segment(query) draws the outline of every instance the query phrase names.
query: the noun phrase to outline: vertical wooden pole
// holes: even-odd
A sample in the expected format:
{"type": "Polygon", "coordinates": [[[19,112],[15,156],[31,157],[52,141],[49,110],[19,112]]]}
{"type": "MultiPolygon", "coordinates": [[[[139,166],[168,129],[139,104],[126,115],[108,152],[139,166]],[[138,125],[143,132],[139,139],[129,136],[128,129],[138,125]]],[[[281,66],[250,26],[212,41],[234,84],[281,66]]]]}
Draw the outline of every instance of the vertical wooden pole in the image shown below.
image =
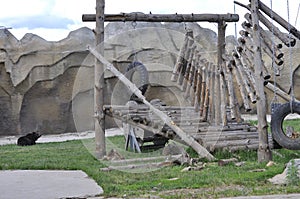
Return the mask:
{"type": "MultiPolygon", "coordinates": [[[[94,101],[95,123],[95,130],[96,158],[103,158],[106,154],[105,137],[105,116],[103,111],[104,99],[104,90],[105,86],[104,75],[104,65],[95,58],[94,75],[94,101]]],[[[95,30],[96,44],[96,48],[98,52],[102,55],[104,55],[104,17],[105,0],[96,0],[96,26],[95,30]]]]}
{"type": "Polygon", "coordinates": [[[254,55],[255,77],[255,83],[256,91],[259,97],[257,104],[258,126],[259,139],[258,158],[258,162],[266,162],[272,160],[272,154],[268,144],[268,133],[267,129],[268,127],[266,117],[266,97],[264,91],[264,86],[263,71],[262,67],[263,65],[262,60],[261,47],[259,27],[258,11],[258,0],[251,0],[251,12],[253,28],[254,55]]]}
{"type": "Polygon", "coordinates": [[[219,125],[221,120],[221,115],[220,111],[221,103],[221,97],[220,92],[221,94],[220,85],[220,78],[218,77],[219,75],[222,71],[222,65],[224,60],[223,60],[222,56],[225,52],[225,36],[226,26],[225,22],[221,20],[218,24],[218,44],[217,71],[217,75],[214,92],[215,94],[215,117],[216,117],[215,120],[216,125],[219,125]]]}

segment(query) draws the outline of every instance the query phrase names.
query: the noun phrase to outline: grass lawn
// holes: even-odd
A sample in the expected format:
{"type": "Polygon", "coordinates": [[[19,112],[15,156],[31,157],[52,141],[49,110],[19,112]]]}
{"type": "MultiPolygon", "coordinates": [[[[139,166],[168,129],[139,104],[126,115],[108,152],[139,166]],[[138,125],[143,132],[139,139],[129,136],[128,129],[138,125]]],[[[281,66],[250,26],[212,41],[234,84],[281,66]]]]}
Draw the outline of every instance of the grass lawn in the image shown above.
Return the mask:
{"type": "MultiPolygon", "coordinates": [[[[171,166],[149,172],[134,173],[118,171],[103,172],[99,169],[107,166],[102,162],[97,160],[91,153],[87,144],[92,140],[80,141],[70,141],[58,143],[51,143],[39,144],[27,147],[22,147],[15,145],[0,146],[0,170],[21,169],[80,170],[85,172],[99,184],[104,190],[104,195],[121,197],[125,195],[128,197],[146,197],[151,195],[159,196],[165,198],[211,198],[248,195],[277,194],[288,193],[300,193],[299,184],[283,186],[274,186],[266,180],[277,174],[282,173],[286,163],[291,159],[300,157],[300,151],[292,151],[283,149],[277,150],[273,153],[273,158],[276,165],[266,168],[266,164],[257,163],[256,151],[241,151],[233,153],[225,152],[217,152],[213,155],[218,158],[224,158],[237,157],[241,161],[247,161],[243,166],[237,167],[232,164],[221,167],[214,163],[208,163],[203,170],[197,171],[181,172],[184,166],[171,166]],[[256,169],[266,169],[262,172],[251,172],[256,169]]],[[[123,147],[124,137],[122,136],[108,138],[108,145],[118,146],[123,147]]],[[[157,152],[153,152],[149,155],[157,155],[157,152]]]]}

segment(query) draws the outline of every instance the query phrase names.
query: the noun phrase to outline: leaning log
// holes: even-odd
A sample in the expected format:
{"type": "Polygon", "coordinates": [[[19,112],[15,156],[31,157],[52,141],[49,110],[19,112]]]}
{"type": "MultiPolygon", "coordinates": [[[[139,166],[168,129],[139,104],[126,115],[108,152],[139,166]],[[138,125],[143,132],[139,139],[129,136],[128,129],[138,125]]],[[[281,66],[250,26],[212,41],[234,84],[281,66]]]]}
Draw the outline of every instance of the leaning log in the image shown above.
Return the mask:
{"type": "Polygon", "coordinates": [[[285,20],[279,15],[264,4],[263,2],[259,1],[259,8],[266,14],[271,18],[273,19],[279,24],[292,34],[297,38],[300,39],[300,31],[297,30],[293,25],[289,23],[285,20]]]}
{"type": "Polygon", "coordinates": [[[100,54],[94,49],[90,48],[89,47],[89,51],[101,62],[106,66],[106,68],[112,72],[121,81],[147,106],[148,106],[150,110],[152,110],[155,115],[156,115],[167,125],[175,132],[177,136],[179,136],[182,140],[183,141],[190,146],[197,152],[200,157],[206,158],[211,161],[215,159],[213,155],[211,154],[193,138],[189,135],[187,134],[180,128],[164,113],[150,104],[142,94],[138,87],[130,81],[121,73],[109,62],[100,54]]]}

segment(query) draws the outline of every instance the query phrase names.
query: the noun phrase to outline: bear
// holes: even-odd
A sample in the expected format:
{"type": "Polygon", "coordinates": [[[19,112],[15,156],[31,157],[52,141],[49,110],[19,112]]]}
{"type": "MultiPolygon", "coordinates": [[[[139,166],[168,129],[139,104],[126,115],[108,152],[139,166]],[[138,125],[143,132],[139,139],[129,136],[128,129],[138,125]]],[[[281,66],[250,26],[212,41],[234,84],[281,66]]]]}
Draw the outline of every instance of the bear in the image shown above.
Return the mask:
{"type": "Polygon", "coordinates": [[[41,136],[40,134],[36,132],[31,132],[33,133],[30,133],[26,135],[19,138],[18,137],[17,144],[17,145],[22,146],[35,145],[38,138],[42,137],[41,136]]]}

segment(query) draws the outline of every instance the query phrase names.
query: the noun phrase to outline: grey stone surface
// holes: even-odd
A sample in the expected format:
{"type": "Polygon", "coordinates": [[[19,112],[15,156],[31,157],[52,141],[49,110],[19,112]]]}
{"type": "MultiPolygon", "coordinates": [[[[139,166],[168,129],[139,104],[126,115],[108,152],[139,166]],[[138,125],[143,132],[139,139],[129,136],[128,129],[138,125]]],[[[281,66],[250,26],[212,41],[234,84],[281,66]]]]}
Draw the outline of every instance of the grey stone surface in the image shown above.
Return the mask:
{"type": "Polygon", "coordinates": [[[44,199],[67,198],[79,198],[94,197],[99,196],[103,194],[103,190],[95,181],[91,179],[82,171],[75,171],[43,170],[6,170],[4,171],[0,171],[0,192],[1,194],[0,198],[7,199],[23,199],[27,198],[34,199],[44,199]]]}
{"type": "Polygon", "coordinates": [[[288,182],[289,168],[290,170],[292,166],[295,167],[297,174],[294,174],[298,176],[298,179],[300,179],[300,159],[292,159],[294,160],[290,160],[287,165],[283,172],[280,174],[278,174],[268,180],[270,182],[276,185],[281,185],[288,184],[288,182]]]}

